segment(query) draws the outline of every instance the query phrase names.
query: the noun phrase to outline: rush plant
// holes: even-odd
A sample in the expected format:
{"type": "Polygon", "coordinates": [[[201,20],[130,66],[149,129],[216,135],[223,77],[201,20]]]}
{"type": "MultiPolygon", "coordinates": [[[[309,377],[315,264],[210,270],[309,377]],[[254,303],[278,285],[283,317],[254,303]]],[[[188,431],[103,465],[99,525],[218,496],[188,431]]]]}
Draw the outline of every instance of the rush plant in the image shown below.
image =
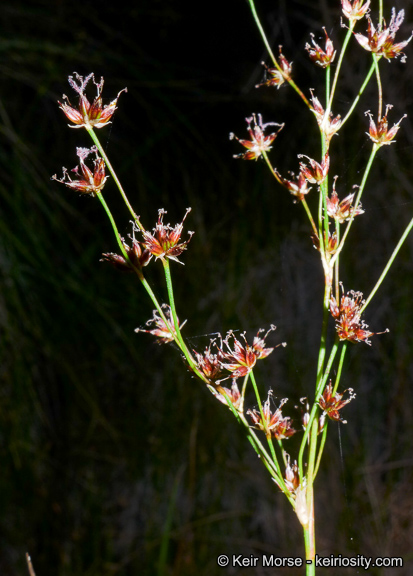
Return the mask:
{"type": "Polygon", "coordinates": [[[302,106],[302,115],[309,128],[319,133],[319,148],[312,158],[297,153],[298,173],[286,175],[284,167],[274,167],[270,157],[270,152],[281,132],[287,130],[280,118],[266,122],[260,113],[253,113],[247,119],[247,136],[240,137],[230,134],[244,150],[234,157],[244,160],[260,160],[270,171],[275,181],[274,185],[287,191],[296,205],[303,208],[314,247],[317,251],[324,279],[324,289],[319,300],[322,316],[318,357],[314,359],[314,380],[302,401],[304,408],[298,425],[283,413],[287,398],[275,405],[271,388],[258,384],[256,374],[259,362],[269,356],[277,346],[269,346],[266,341],[276,326],[259,330],[253,338],[228,330],[225,335],[215,337],[204,350],[191,349],[183,336],[174,296],[171,266],[181,264],[193,234],[183,230],[191,209],[187,210],[181,222],[173,226],[165,221],[166,211],[161,207],[153,229],[148,229],[132,206],[96,134],[110,122],[116,110],[120,94],[105,107],[102,102],[103,78],[97,82],[93,74],[83,77],[76,73],[69,77],[69,84],[77,95],[78,103],[73,106],[65,95],[60,107],[74,128],[85,128],[94,143],[91,148],[77,147],[79,165],[70,172],[64,168],[62,178],[52,177],[74,191],[97,197],[110,220],[118,247],[117,253],[104,253],[102,259],[120,270],[134,273],[154,305],[153,317],[135,331],[150,333],[160,344],[174,343],[181,353],[185,365],[228,410],[228,415],[235,418],[274,482],[274,490],[280,490],[286,497],[303,528],[306,575],[314,575],[316,553],[314,491],[329,427],[343,421],[342,409],[356,397],[353,389],[341,390],[340,382],[348,346],[369,346],[376,333],[370,330],[364,318],[369,305],[381,285],[413,225],[413,218],[406,228],[371,292],[365,298],[356,286],[350,290],[340,273],[340,260],[345,257],[351,231],[363,217],[362,196],[368,193],[369,175],[376,156],[394,143],[403,117],[394,123],[391,119],[391,105],[385,101],[380,69],[394,59],[406,60],[404,50],[411,38],[400,40],[397,35],[404,19],[404,11],[391,10],[390,18],[384,19],[382,0],[370,7],[370,0],[341,0],[342,46],[334,45],[326,30],[320,47],[313,34],[305,48],[310,59],[319,70],[324,87],[316,90],[303,90],[294,82],[294,66],[280,48],[276,57],[273,52],[257,13],[253,0],[249,0],[251,11],[268,52],[270,64],[263,63],[266,79],[257,87],[277,91],[281,86],[295,93],[302,106]],[[340,198],[336,190],[337,177],[329,172],[333,164],[335,136],[347,137],[345,127],[370,81],[377,84],[377,99],[366,113],[366,141],[370,146],[370,155],[359,181],[353,183],[352,191],[340,198]],[[371,62],[368,72],[343,117],[334,112],[342,78],[342,66],[350,44],[371,62]],[[122,238],[103,193],[108,179],[107,171],[111,175],[132,218],[129,239],[122,238]],[[167,304],[152,288],[147,278],[147,266],[162,266],[166,284],[167,304]],[[293,434],[302,434],[298,452],[293,455],[286,445],[293,434]],[[87,95],[87,90],[94,86],[96,93],[91,101],[87,95]],[[249,405],[246,391],[253,391],[254,403],[249,405]],[[335,327],[335,338],[329,338],[331,325],[335,327]]]}

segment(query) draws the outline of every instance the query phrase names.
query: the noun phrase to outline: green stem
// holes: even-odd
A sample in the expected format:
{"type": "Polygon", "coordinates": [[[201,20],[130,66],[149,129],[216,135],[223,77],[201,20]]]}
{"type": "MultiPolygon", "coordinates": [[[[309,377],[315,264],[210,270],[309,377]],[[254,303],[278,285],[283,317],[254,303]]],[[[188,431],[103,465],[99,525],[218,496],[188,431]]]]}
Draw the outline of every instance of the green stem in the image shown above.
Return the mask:
{"type": "Polygon", "coordinates": [[[338,80],[338,78],[342,63],[347,46],[351,37],[354,26],[354,24],[351,20],[350,26],[345,37],[340,53],[335,72],[334,76],[333,83],[328,104],[330,109],[331,109],[332,104],[338,80]]]}
{"type": "Polygon", "coordinates": [[[168,294],[169,303],[173,320],[177,343],[184,355],[191,369],[205,382],[209,383],[205,376],[200,372],[194,359],[190,353],[183,339],[181,334],[175,305],[171,274],[168,258],[162,258],[162,262],[164,270],[168,294]]]}
{"type": "Polygon", "coordinates": [[[407,237],[411,230],[413,226],[413,217],[408,225],[393,252],[387,264],[370,294],[366,301],[360,310],[360,312],[363,312],[370,302],[379,288],[385,278],[397,255],[400,249],[407,237]]]}
{"type": "Polygon", "coordinates": [[[353,111],[358,103],[363,93],[371,78],[371,77],[375,70],[375,64],[373,63],[370,68],[365,80],[364,81],[352,105],[343,120],[342,119],[341,128],[344,125],[351,115],[353,111]]]}
{"type": "Polygon", "coordinates": [[[103,197],[101,192],[96,194],[96,195],[104,209],[109,219],[113,229],[119,247],[125,260],[131,265],[132,265],[122,241],[116,225],[115,221],[109,208],[106,202],[103,197]]]}
{"type": "Polygon", "coordinates": [[[351,227],[354,220],[354,214],[360,202],[361,196],[363,192],[371,167],[376,154],[380,146],[373,144],[372,152],[371,153],[361,182],[352,213],[338,247],[335,254],[331,258],[330,264],[333,265],[338,257],[344,245],[346,239],[351,227]]]}
{"type": "Polygon", "coordinates": [[[255,8],[254,0],[248,0],[253,16],[262,38],[265,46],[272,61],[277,70],[281,73],[283,77],[296,92],[304,102],[307,107],[311,109],[311,105],[310,103],[303,93],[291,78],[285,74],[276,59],[273,53],[268,41],[265,33],[262,26],[255,8]]]}
{"type": "Polygon", "coordinates": [[[114,170],[103,148],[92,127],[86,126],[86,129],[91,137],[96,146],[105,162],[105,163],[111,174],[122,196],[124,201],[130,212],[137,226],[142,230],[144,229],[132,207],[114,170]]]}
{"type": "Polygon", "coordinates": [[[311,560],[314,566],[315,554],[315,533],[314,510],[314,491],[313,487],[314,481],[314,467],[315,463],[317,442],[318,426],[318,421],[315,419],[311,427],[310,444],[307,476],[306,499],[307,508],[309,519],[308,525],[304,529],[307,533],[307,538],[305,539],[306,547],[306,560],[311,560]]]}
{"type": "Polygon", "coordinates": [[[309,434],[318,410],[318,405],[317,403],[323,391],[330,373],[334,359],[338,349],[338,343],[336,340],[331,351],[324,374],[316,388],[315,400],[311,411],[309,421],[306,427],[301,443],[298,460],[299,474],[301,483],[304,477],[303,464],[303,456],[309,434]]]}

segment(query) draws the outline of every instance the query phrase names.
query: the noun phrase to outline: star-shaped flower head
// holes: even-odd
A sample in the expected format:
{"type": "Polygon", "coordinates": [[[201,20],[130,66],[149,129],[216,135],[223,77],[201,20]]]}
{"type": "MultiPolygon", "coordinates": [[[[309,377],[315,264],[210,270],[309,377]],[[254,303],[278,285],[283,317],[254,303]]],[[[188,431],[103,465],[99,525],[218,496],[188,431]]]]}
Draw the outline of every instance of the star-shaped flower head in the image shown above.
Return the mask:
{"type": "Polygon", "coordinates": [[[253,114],[251,118],[247,118],[246,121],[248,125],[248,130],[251,140],[241,140],[232,133],[230,135],[230,139],[236,138],[248,151],[234,156],[234,158],[241,158],[247,160],[256,160],[261,156],[263,152],[268,152],[272,147],[271,145],[274,140],[285,124],[269,123],[263,124],[262,120],[262,116],[258,113],[258,122],[255,114],[253,114]],[[277,126],[279,130],[265,137],[264,131],[269,126],[277,126]]]}
{"type": "MultiPolygon", "coordinates": [[[[169,305],[163,304],[161,308],[164,312],[166,323],[157,310],[153,310],[153,317],[145,323],[148,328],[152,325],[156,327],[151,329],[136,328],[134,332],[144,332],[157,337],[156,342],[159,344],[168,343],[175,340],[176,333],[171,310],[169,305]]],[[[186,324],[186,319],[181,325],[178,318],[179,330],[186,324]]]]}
{"type": "Polygon", "coordinates": [[[357,208],[353,208],[352,204],[355,194],[353,193],[344,198],[341,203],[335,189],[337,177],[335,177],[333,184],[333,191],[330,199],[327,195],[326,201],[327,207],[327,214],[341,224],[350,219],[364,213],[364,210],[361,209],[361,203],[358,204],[357,208]]]}
{"type": "Polygon", "coordinates": [[[129,260],[126,260],[124,256],[114,253],[106,253],[102,254],[102,259],[99,261],[105,261],[109,262],[117,269],[121,271],[134,271],[135,268],[139,270],[143,267],[147,265],[152,257],[152,254],[146,249],[142,250],[139,242],[133,237],[131,247],[122,239],[122,243],[129,260]]]}
{"type": "Polygon", "coordinates": [[[298,201],[302,201],[306,195],[310,192],[311,188],[312,187],[308,187],[308,180],[305,175],[300,164],[300,172],[298,176],[291,172],[290,171],[291,179],[284,178],[278,173],[277,169],[274,169],[274,173],[277,179],[296,199],[294,203],[298,201]]]}
{"type": "Polygon", "coordinates": [[[347,389],[341,394],[337,392],[333,395],[332,390],[332,384],[330,380],[318,402],[319,406],[323,411],[330,419],[344,423],[348,423],[340,417],[339,411],[352,400],[357,396],[351,388],[347,389]],[[349,397],[345,400],[342,399],[345,392],[349,392],[349,397]]]}
{"type": "Polygon", "coordinates": [[[222,355],[222,351],[218,348],[217,352],[212,352],[212,346],[217,347],[216,341],[215,339],[210,342],[210,344],[205,350],[203,354],[199,353],[195,350],[193,350],[196,358],[198,368],[208,379],[212,383],[214,382],[222,375],[223,369],[221,365],[222,355]]]}
{"type": "Polygon", "coordinates": [[[270,398],[273,392],[270,390],[267,399],[262,408],[262,413],[258,410],[248,410],[247,413],[251,418],[254,425],[265,433],[268,439],[273,438],[280,440],[287,439],[297,431],[292,428],[291,418],[282,416],[282,408],[288,399],[281,400],[279,407],[275,412],[271,412],[270,403],[270,398]]]}
{"type": "Polygon", "coordinates": [[[321,132],[325,137],[328,143],[330,141],[333,135],[337,133],[340,128],[342,123],[340,115],[337,115],[334,119],[332,111],[325,111],[317,97],[312,93],[312,110],[314,113],[321,132]]]}
{"type": "Polygon", "coordinates": [[[292,61],[290,64],[280,50],[282,50],[282,46],[279,46],[279,51],[280,53],[278,58],[280,69],[273,67],[269,67],[263,62],[261,63],[265,68],[269,76],[266,81],[262,83],[255,86],[257,88],[262,86],[275,87],[279,89],[282,84],[287,80],[291,79],[292,65],[292,61]]]}
{"type": "Polygon", "coordinates": [[[183,229],[183,224],[191,208],[188,208],[181,223],[177,224],[173,228],[168,224],[163,224],[163,218],[167,211],[160,209],[158,212],[158,221],[154,229],[152,234],[144,230],[142,232],[144,239],[143,245],[150,253],[154,255],[156,259],[161,259],[168,258],[176,261],[182,264],[178,258],[186,248],[194,232],[188,231],[189,239],[180,243],[181,236],[183,229]]]}
{"type": "Polygon", "coordinates": [[[75,125],[68,125],[73,128],[79,128],[83,127],[90,128],[101,128],[109,123],[116,109],[117,100],[122,92],[127,91],[126,88],[120,91],[115,99],[107,105],[103,106],[101,93],[103,88],[104,80],[102,76],[100,83],[96,83],[93,72],[84,78],[74,71],[74,76],[69,76],[68,81],[70,85],[79,96],[79,103],[77,108],[72,106],[67,96],[63,94],[63,103],[59,102],[59,106],[65,114],[68,119],[75,125]],[[91,79],[97,89],[97,95],[91,104],[85,93],[87,85],[91,79]]]}
{"type": "MultiPolygon", "coordinates": [[[[243,398],[239,390],[236,380],[234,379],[232,384],[231,389],[225,387],[221,387],[221,390],[225,392],[233,406],[240,412],[244,411],[243,410],[243,398]]],[[[210,390],[217,399],[224,404],[228,406],[228,401],[224,395],[211,386],[208,386],[210,390]]]]}
{"type": "Polygon", "coordinates": [[[369,339],[374,333],[367,330],[368,326],[361,319],[361,309],[365,302],[362,293],[351,290],[346,295],[342,294],[339,305],[335,298],[331,296],[330,305],[330,311],[333,317],[336,321],[336,330],[340,340],[347,340],[351,342],[364,342],[369,345],[371,344],[369,339]]]}
{"type": "Polygon", "coordinates": [[[405,46],[409,43],[413,36],[413,34],[405,41],[399,43],[395,43],[395,37],[404,19],[404,10],[400,10],[396,15],[395,7],[392,10],[392,15],[388,28],[384,21],[376,29],[372,22],[370,17],[368,17],[368,25],[367,36],[357,33],[355,35],[356,39],[363,48],[389,60],[401,56],[401,61],[406,62],[406,56],[402,51],[405,46]]]}
{"type": "Polygon", "coordinates": [[[312,61],[317,65],[323,68],[327,68],[334,60],[336,53],[332,42],[327,33],[324,27],[323,28],[326,38],[325,50],[322,50],[319,45],[315,42],[314,38],[314,34],[311,33],[311,39],[313,46],[307,43],[304,48],[309,52],[309,56],[312,61]]]}
{"type": "Polygon", "coordinates": [[[325,179],[328,173],[329,168],[330,164],[330,157],[327,151],[321,164],[312,159],[307,156],[300,154],[297,158],[307,158],[311,166],[307,166],[304,162],[300,162],[300,171],[308,182],[320,185],[325,179]]]}
{"type": "Polygon", "coordinates": [[[97,148],[94,145],[91,149],[83,148],[77,148],[77,156],[79,157],[80,165],[71,170],[78,177],[72,180],[66,168],[63,168],[63,178],[59,179],[55,175],[51,178],[64,184],[71,189],[84,194],[89,194],[93,196],[101,192],[108,177],[105,174],[105,164],[103,159],[99,157],[97,148]],[[96,157],[94,161],[94,167],[93,171],[85,164],[85,160],[91,153],[95,153],[96,157]],[[81,174],[79,174],[79,169],[80,168],[81,174]]]}
{"type": "Polygon", "coordinates": [[[349,19],[351,25],[354,26],[355,22],[363,18],[367,13],[369,9],[370,4],[370,0],[368,0],[365,4],[363,0],[354,0],[352,3],[348,0],[341,0],[342,6],[342,10],[345,17],[349,19]]]}
{"type": "Polygon", "coordinates": [[[220,363],[222,367],[230,372],[233,378],[244,377],[253,369],[257,360],[267,357],[275,348],[265,348],[265,340],[270,332],[277,328],[271,324],[271,328],[267,332],[264,337],[260,337],[261,329],[254,338],[252,346],[248,343],[244,333],[241,335],[244,341],[244,344],[236,338],[233,332],[229,331],[223,342],[226,346],[226,350],[221,347],[220,363]],[[230,345],[230,339],[232,339],[232,349],[230,345]]]}
{"type": "Polygon", "coordinates": [[[401,121],[407,116],[405,114],[389,131],[388,126],[388,122],[387,118],[388,112],[392,107],[389,103],[386,107],[385,115],[377,121],[377,126],[370,111],[365,113],[370,119],[369,132],[367,133],[372,141],[378,146],[389,145],[396,141],[394,139],[399,129],[401,121]]]}

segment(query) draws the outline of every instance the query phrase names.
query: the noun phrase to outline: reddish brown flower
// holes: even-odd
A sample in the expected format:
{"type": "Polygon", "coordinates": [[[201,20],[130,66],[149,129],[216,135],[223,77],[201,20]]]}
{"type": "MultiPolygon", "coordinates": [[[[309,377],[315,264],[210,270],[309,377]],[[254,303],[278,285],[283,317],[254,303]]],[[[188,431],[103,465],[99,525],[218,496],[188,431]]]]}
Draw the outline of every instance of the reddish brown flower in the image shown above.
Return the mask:
{"type": "Polygon", "coordinates": [[[133,271],[135,267],[139,270],[143,267],[147,265],[152,257],[152,254],[146,249],[142,250],[140,243],[133,238],[132,241],[132,247],[128,246],[122,238],[122,243],[129,259],[129,261],[126,260],[123,255],[119,255],[114,253],[104,253],[102,259],[99,261],[108,261],[116,268],[121,271],[133,271]]]}
{"type": "Polygon", "coordinates": [[[271,151],[271,145],[274,140],[285,124],[269,123],[263,125],[261,115],[258,113],[258,123],[255,114],[253,114],[251,118],[247,118],[248,130],[251,140],[241,140],[232,133],[230,135],[230,139],[236,138],[248,151],[234,156],[234,158],[241,158],[247,160],[255,160],[259,158],[263,152],[271,151]],[[275,132],[267,136],[264,135],[264,131],[269,126],[277,126],[279,129],[275,132]],[[253,128],[251,125],[252,121],[254,124],[253,128]]]}
{"type": "Polygon", "coordinates": [[[154,229],[152,234],[144,230],[142,232],[144,239],[143,246],[157,259],[169,258],[183,264],[177,259],[186,248],[194,232],[188,231],[189,238],[186,241],[179,243],[183,229],[183,224],[191,208],[188,208],[181,223],[172,228],[169,224],[163,224],[163,218],[167,211],[160,209],[158,212],[158,221],[154,229]]]}
{"type": "Polygon", "coordinates": [[[266,434],[267,438],[273,437],[277,440],[287,439],[297,431],[292,428],[290,417],[282,417],[282,406],[287,402],[287,398],[282,400],[278,409],[273,413],[271,412],[270,405],[270,399],[272,392],[270,391],[267,399],[262,408],[263,418],[259,410],[248,410],[247,413],[251,418],[255,426],[266,434]]]}
{"type": "Polygon", "coordinates": [[[336,300],[332,295],[330,302],[330,311],[333,317],[336,321],[336,329],[340,340],[348,340],[352,342],[364,342],[370,345],[369,339],[374,333],[367,330],[368,326],[361,319],[361,309],[364,303],[363,297],[363,293],[350,290],[347,294],[342,296],[339,305],[336,300]]]}
{"type": "MultiPolygon", "coordinates": [[[[163,304],[161,307],[164,312],[166,323],[162,318],[157,310],[153,310],[153,317],[145,323],[147,327],[154,326],[156,327],[152,329],[135,328],[135,332],[144,332],[157,337],[156,342],[159,344],[171,342],[175,340],[176,333],[171,310],[169,305],[163,304]]],[[[186,319],[181,325],[178,318],[179,330],[186,324],[186,319]]]]}
{"type": "Polygon", "coordinates": [[[378,121],[377,126],[374,121],[372,115],[369,110],[365,113],[370,119],[369,132],[367,133],[373,142],[378,146],[389,145],[395,142],[394,138],[399,129],[401,121],[407,116],[405,114],[389,131],[388,126],[388,122],[387,118],[388,112],[392,107],[392,105],[387,105],[385,115],[380,119],[378,121]]]}
{"type": "Polygon", "coordinates": [[[63,94],[64,103],[59,102],[59,106],[65,114],[68,119],[76,125],[69,127],[76,128],[86,127],[89,128],[100,128],[109,123],[116,109],[117,100],[122,92],[127,91],[126,88],[120,91],[115,99],[107,105],[103,106],[101,97],[104,81],[102,76],[100,83],[96,82],[93,73],[89,74],[85,79],[76,72],[74,72],[75,78],[69,75],[68,80],[70,85],[79,96],[79,103],[77,108],[72,106],[67,96],[63,94]],[[86,87],[91,78],[97,89],[97,95],[91,104],[85,94],[86,87]]]}
{"type": "Polygon", "coordinates": [[[324,27],[323,28],[326,38],[325,50],[322,50],[319,45],[315,42],[314,38],[314,34],[310,33],[313,47],[307,43],[304,48],[309,52],[309,56],[312,61],[317,65],[323,68],[329,67],[334,60],[336,53],[332,42],[327,33],[324,27]]]}
{"type": "Polygon", "coordinates": [[[278,90],[285,81],[290,79],[292,70],[292,63],[289,63],[282,53],[282,46],[279,46],[279,51],[280,53],[278,59],[280,65],[281,71],[275,67],[273,68],[268,67],[264,62],[260,63],[265,67],[267,73],[270,77],[264,82],[256,85],[256,88],[263,86],[275,86],[278,90]]]}
{"type": "Polygon", "coordinates": [[[355,217],[365,212],[361,208],[361,203],[358,204],[357,208],[355,208],[351,205],[354,199],[355,193],[350,194],[340,202],[337,194],[335,190],[335,180],[333,186],[333,191],[331,195],[331,198],[327,197],[326,199],[327,207],[327,212],[330,217],[333,218],[340,223],[344,223],[347,219],[348,221],[352,216],[355,217]]]}
{"type": "Polygon", "coordinates": [[[337,133],[341,126],[341,116],[337,115],[334,119],[331,111],[326,112],[317,97],[312,94],[312,110],[314,113],[321,132],[322,132],[329,143],[333,135],[337,133]]]}
{"type": "Polygon", "coordinates": [[[291,467],[290,462],[290,456],[286,453],[287,463],[285,474],[285,484],[289,491],[294,494],[300,483],[298,466],[296,460],[291,467]]]}
{"type": "Polygon", "coordinates": [[[263,330],[259,331],[253,341],[252,345],[248,344],[244,333],[241,335],[244,340],[245,344],[243,344],[237,339],[232,331],[229,331],[224,341],[227,351],[221,350],[220,361],[221,367],[231,372],[231,377],[236,378],[246,376],[253,368],[257,360],[267,357],[275,348],[264,348],[266,338],[270,332],[276,329],[272,324],[270,328],[262,339],[259,335],[263,330]],[[231,349],[229,341],[232,337],[233,343],[233,348],[231,349]]]}
{"type": "Polygon", "coordinates": [[[66,168],[63,168],[63,178],[59,179],[54,175],[52,179],[64,184],[68,187],[83,194],[89,194],[94,196],[100,192],[103,188],[107,179],[105,175],[105,164],[103,159],[98,156],[97,148],[94,145],[91,149],[83,148],[77,148],[77,153],[81,165],[71,170],[77,177],[77,179],[72,180],[66,168]],[[94,168],[93,173],[85,163],[85,160],[92,151],[96,154],[96,158],[94,161],[94,168]],[[82,173],[79,175],[79,167],[82,173]]]}
{"type": "Polygon", "coordinates": [[[308,181],[306,178],[303,170],[301,170],[297,178],[294,173],[290,173],[292,179],[291,180],[284,178],[280,175],[276,169],[274,171],[278,181],[297,199],[293,202],[302,201],[306,195],[310,192],[311,188],[309,188],[307,183],[308,181]]]}
{"type": "MultiPolygon", "coordinates": [[[[242,397],[235,379],[234,379],[232,384],[231,389],[224,387],[222,389],[226,394],[232,404],[237,410],[242,412],[243,399],[242,397]]],[[[209,385],[210,390],[219,401],[228,406],[227,400],[223,394],[219,393],[216,389],[209,385]]]]}
{"type": "Polygon", "coordinates": [[[401,50],[412,40],[412,35],[405,41],[399,43],[395,43],[395,36],[401,25],[404,19],[404,10],[400,10],[397,14],[395,8],[393,8],[390,23],[388,27],[384,23],[376,28],[368,16],[368,25],[367,36],[356,33],[355,36],[360,45],[365,49],[374,53],[380,56],[384,56],[388,60],[402,56],[401,61],[405,63],[406,56],[401,50]]]}
{"type": "Polygon", "coordinates": [[[198,368],[211,382],[215,382],[222,373],[221,358],[222,360],[222,351],[218,349],[217,353],[212,353],[211,349],[212,345],[217,345],[214,339],[210,344],[205,350],[203,354],[201,354],[194,350],[198,368]]]}
{"type": "Polygon", "coordinates": [[[354,399],[356,395],[351,387],[347,390],[346,390],[341,394],[337,392],[333,395],[332,390],[332,384],[330,380],[318,402],[318,403],[324,414],[326,414],[330,419],[344,423],[348,423],[340,417],[339,411],[352,400],[354,399]],[[345,400],[341,400],[345,392],[349,392],[349,397],[345,400]]]}
{"type": "Polygon", "coordinates": [[[307,158],[310,164],[310,168],[302,162],[300,162],[300,172],[306,179],[310,183],[315,183],[319,185],[324,181],[328,173],[329,168],[330,164],[330,157],[327,152],[325,156],[320,164],[307,156],[299,154],[297,158],[307,158]]]}
{"type": "Polygon", "coordinates": [[[370,0],[368,0],[365,4],[363,0],[354,0],[352,3],[348,0],[341,0],[342,4],[342,10],[345,17],[349,19],[352,26],[358,20],[362,19],[366,14],[369,8],[370,0]]]}

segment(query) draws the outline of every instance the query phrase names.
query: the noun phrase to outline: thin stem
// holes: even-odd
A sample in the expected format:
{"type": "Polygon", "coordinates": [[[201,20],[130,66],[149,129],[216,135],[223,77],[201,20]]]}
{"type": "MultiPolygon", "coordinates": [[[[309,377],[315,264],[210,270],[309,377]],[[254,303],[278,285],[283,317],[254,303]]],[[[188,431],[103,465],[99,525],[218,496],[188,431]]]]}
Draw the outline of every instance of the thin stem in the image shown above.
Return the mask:
{"type": "Polygon", "coordinates": [[[106,164],[122,196],[124,201],[130,212],[137,226],[142,230],[144,229],[132,207],[114,170],[103,148],[92,127],[86,126],[86,129],[94,142],[106,164]]]}
{"type": "Polygon", "coordinates": [[[307,528],[308,532],[308,538],[306,544],[306,559],[314,562],[315,556],[315,537],[314,514],[314,491],[313,487],[314,479],[314,467],[316,454],[318,427],[318,423],[315,419],[311,427],[310,444],[308,468],[307,475],[306,502],[309,519],[307,528]]]}
{"type": "MultiPolygon", "coordinates": [[[[318,232],[313,218],[311,212],[304,197],[301,202],[305,210],[310,222],[313,229],[315,235],[318,237],[318,232]]],[[[272,174],[276,180],[280,185],[284,187],[283,183],[278,176],[269,159],[267,153],[263,150],[262,155],[266,162],[272,174]]]]}
{"type": "Polygon", "coordinates": [[[131,263],[124,246],[117,228],[115,221],[109,208],[106,202],[103,197],[101,192],[96,194],[103,207],[109,219],[113,229],[119,247],[121,251],[123,256],[130,265],[131,263]]]}
{"type": "Polygon", "coordinates": [[[379,288],[385,278],[397,255],[408,235],[412,229],[413,225],[413,217],[412,219],[406,228],[396,247],[391,255],[387,264],[379,278],[376,284],[372,290],[366,301],[360,310],[360,313],[364,311],[379,288]]]}
{"type": "Polygon", "coordinates": [[[348,342],[344,341],[341,352],[338,369],[337,368],[337,373],[334,388],[332,394],[335,395],[340,381],[342,369],[346,352],[348,342]]]}
{"type": "Polygon", "coordinates": [[[333,265],[338,257],[343,247],[348,234],[350,230],[352,224],[354,220],[354,214],[360,202],[361,196],[363,192],[373,161],[377,152],[380,147],[373,143],[373,147],[361,182],[352,213],[338,247],[330,262],[331,265],[333,265]]]}
{"type": "Polygon", "coordinates": [[[258,387],[252,370],[250,373],[250,378],[256,397],[259,408],[262,423],[264,428],[264,432],[269,446],[270,452],[278,474],[280,479],[281,488],[286,495],[290,493],[285,485],[281,470],[279,464],[271,437],[271,433],[266,429],[266,420],[263,411],[262,404],[259,393],[258,387]]]}
{"type": "Polygon", "coordinates": [[[162,259],[168,294],[168,298],[173,320],[175,332],[179,347],[183,353],[190,367],[201,379],[205,381],[205,376],[199,371],[196,363],[189,351],[183,339],[181,334],[175,305],[171,275],[169,263],[167,257],[162,259]]]}
{"type": "Polygon", "coordinates": [[[317,461],[315,466],[314,475],[314,480],[317,475],[322,456],[326,440],[327,434],[327,430],[328,422],[325,422],[320,443],[320,445],[317,457],[317,461]]]}
{"type": "Polygon", "coordinates": [[[382,94],[382,86],[379,68],[378,64],[378,60],[377,56],[373,52],[373,60],[376,73],[377,82],[378,88],[378,98],[379,102],[378,109],[378,121],[380,121],[382,116],[383,95],[382,94]]]}
{"type": "Polygon", "coordinates": [[[295,83],[289,76],[285,74],[277,61],[273,53],[268,41],[265,33],[262,26],[255,8],[254,0],[248,0],[253,16],[262,38],[265,46],[272,61],[277,70],[281,73],[283,77],[289,84],[297,93],[304,102],[309,109],[311,106],[308,100],[303,93],[295,83]]]}
{"type": "Polygon", "coordinates": [[[303,467],[303,456],[309,434],[318,410],[318,405],[317,403],[320,397],[323,392],[325,386],[332,367],[333,362],[338,349],[338,343],[336,340],[331,351],[324,374],[316,388],[315,401],[312,407],[308,424],[307,424],[301,443],[298,460],[298,464],[300,477],[300,482],[304,478],[303,467]]]}
{"type": "Polygon", "coordinates": [[[365,79],[352,105],[343,120],[342,119],[341,128],[344,125],[351,115],[353,111],[358,103],[363,93],[371,78],[371,77],[375,70],[375,66],[374,62],[373,62],[365,79]]]}
{"type": "Polygon", "coordinates": [[[348,43],[351,37],[354,27],[354,23],[350,20],[350,26],[348,30],[342,46],[336,68],[334,76],[333,83],[328,104],[330,110],[332,105],[332,104],[338,80],[339,74],[341,67],[344,55],[347,48],[348,43]]]}

